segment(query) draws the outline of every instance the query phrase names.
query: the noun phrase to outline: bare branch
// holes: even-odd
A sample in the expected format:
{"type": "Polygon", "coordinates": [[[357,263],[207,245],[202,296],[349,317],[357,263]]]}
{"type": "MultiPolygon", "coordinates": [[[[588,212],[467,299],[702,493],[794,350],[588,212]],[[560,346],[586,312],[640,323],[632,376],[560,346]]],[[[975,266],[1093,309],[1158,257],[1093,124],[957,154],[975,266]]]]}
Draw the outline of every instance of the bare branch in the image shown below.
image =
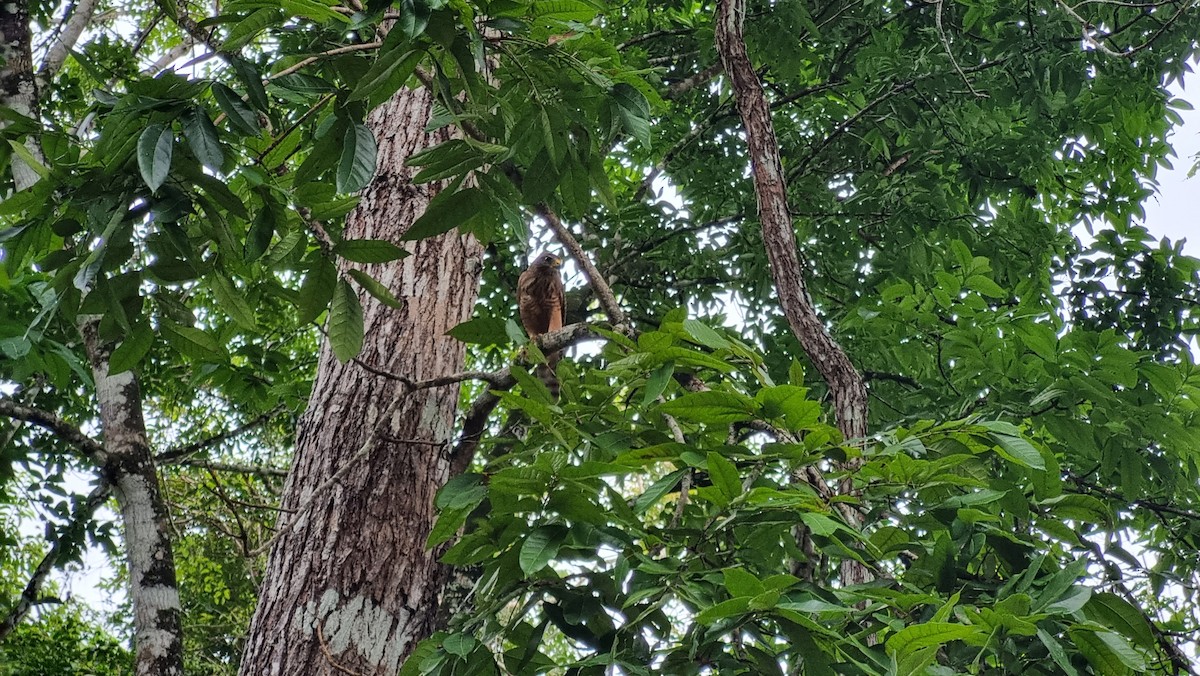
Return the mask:
{"type": "Polygon", "coordinates": [[[265,477],[287,477],[289,470],[287,469],[264,465],[250,465],[230,463],[224,463],[192,458],[185,458],[177,460],[168,460],[163,464],[201,468],[221,472],[241,474],[247,474],[265,477]]]}
{"type": "Polygon", "coordinates": [[[382,41],[346,45],[326,51],[304,59],[266,78],[268,80],[274,80],[295,72],[321,59],[341,54],[378,48],[382,45],[382,41]]]}
{"type": "Polygon", "coordinates": [[[947,55],[956,71],[960,76],[970,92],[977,98],[987,98],[987,95],[979,92],[974,89],[973,85],[960,65],[954,55],[947,35],[944,29],[942,17],[944,4],[944,0],[931,0],[936,3],[935,21],[937,30],[943,46],[947,55]]]}
{"type": "Polygon", "coordinates": [[[795,244],[795,235],[787,203],[785,179],[769,108],[762,88],[749,60],[742,35],[743,0],[723,0],[718,4],[717,44],[725,70],[729,74],[746,133],[750,154],[764,242],[781,306],[790,325],[810,359],[821,373],[832,394],[839,429],[847,439],[860,439],[866,436],[867,394],[862,378],[844,351],[827,332],[811,301],[795,244]]]}
{"type": "Polygon", "coordinates": [[[61,530],[58,538],[52,545],[35,570],[14,607],[0,623],[0,643],[11,633],[32,607],[44,601],[39,597],[43,584],[56,564],[72,531],[83,529],[86,523],[109,496],[111,491],[111,485],[103,477],[86,499],[73,513],[71,522],[61,530]]]}
{"type": "Polygon", "coordinates": [[[664,98],[671,99],[677,98],[688,92],[697,86],[708,83],[716,77],[721,71],[721,64],[718,62],[684,79],[669,85],[664,98]]]}
{"type": "MultiPolygon", "coordinates": [[[[278,406],[273,409],[240,426],[215,435],[211,437],[159,453],[155,458],[156,463],[169,463],[178,459],[190,456],[239,436],[266,423],[284,410],[282,406],[278,406]]],[[[176,462],[173,464],[192,464],[187,462],[176,462]]]]}
{"type": "Polygon", "coordinates": [[[20,405],[7,398],[0,398],[0,415],[17,420],[28,422],[51,432],[64,441],[74,446],[86,456],[97,461],[105,454],[104,446],[82,432],[79,428],[65,421],[53,413],[37,408],[20,405]]]}

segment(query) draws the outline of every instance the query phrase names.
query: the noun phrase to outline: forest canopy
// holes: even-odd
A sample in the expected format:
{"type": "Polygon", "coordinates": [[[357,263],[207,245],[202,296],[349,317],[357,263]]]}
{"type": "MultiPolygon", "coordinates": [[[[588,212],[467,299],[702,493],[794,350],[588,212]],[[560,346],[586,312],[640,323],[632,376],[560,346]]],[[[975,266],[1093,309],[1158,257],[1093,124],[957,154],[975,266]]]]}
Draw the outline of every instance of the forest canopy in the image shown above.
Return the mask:
{"type": "Polygon", "coordinates": [[[1200,427],[1197,422],[1200,261],[1149,232],[1143,206],[1175,157],[1170,144],[1200,29],[1193,1],[1037,0],[610,2],[599,0],[231,0],[222,2],[82,0],[0,6],[0,673],[420,673],[1195,674],[1200,660],[1200,427]],[[517,313],[517,277],[544,250],[564,258],[565,328],[529,338],[517,313]],[[77,564],[86,548],[102,548],[129,603],[104,617],[57,592],[54,572],[77,564]]]}

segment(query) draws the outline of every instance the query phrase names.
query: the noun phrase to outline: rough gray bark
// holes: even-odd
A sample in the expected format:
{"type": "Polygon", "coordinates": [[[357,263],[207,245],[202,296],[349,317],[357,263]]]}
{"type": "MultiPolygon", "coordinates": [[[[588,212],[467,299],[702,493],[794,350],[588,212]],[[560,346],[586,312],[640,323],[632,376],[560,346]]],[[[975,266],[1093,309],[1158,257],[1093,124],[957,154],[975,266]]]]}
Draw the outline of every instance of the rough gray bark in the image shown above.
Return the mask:
{"type": "MultiPolygon", "coordinates": [[[[0,105],[6,106],[29,118],[38,119],[38,96],[32,63],[28,3],[23,1],[0,0],[0,105]]],[[[14,154],[11,167],[16,191],[20,191],[36,183],[40,177],[31,167],[14,154]]],[[[29,137],[25,144],[36,160],[41,161],[41,152],[35,138],[29,137]]],[[[0,129],[7,124],[0,121],[0,129]]]]}
{"type": "Polygon", "coordinates": [[[137,674],[169,676],[183,674],[181,609],[169,533],[169,522],[145,428],[139,384],[132,370],[110,375],[108,366],[111,349],[98,335],[99,319],[88,319],[80,325],[95,382],[101,422],[104,451],[95,455],[104,479],[112,486],[120,509],[126,546],[130,591],[133,608],[137,674]]]}
{"type": "MultiPolygon", "coordinates": [[[[800,263],[791,216],[787,204],[787,188],[768,102],[747,54],[743,34],[744,0],[719,0],[715,36],[720,59],[731,82],[749,148],[763,239],[780,304],[792,330],[829,387],[838,427],[847,440],[863,440],[867,433],[868,395],[864,380],[847,355],[828,332],[813,306],[800,263]]],[[[842,567],[843,583],[854,584],[871,580],[870,572],[856,561],[846,560],[842,567]]],[[[842,491],[850,490],[850,482],[843,482],[842,491]]]]}
{"type": "MultiPolygon", "coordinates": [[[[299,429],[294,464],[285,489],[280,534],[274,542],[241,667],[241,674],[392,674],[420,640],[432,631],[446,572],[424,544],[435,517],[433,494],[448,479],[459,383],[412,391],[398,379],[371,372],[353,362],[341,364],[326,343],[322,348],[313,392],[299,429]]],[[[463,368],[465,346],[445,333],[471,315],[482,265],[482,247],[471,237],[452,232],[409,245],[413,255],[394,263],[362,266],[406,304],[403,310],[389,309],[361,290],[366,338],[359,359],[379,371],[400,374],[413,381],[456,373],[463,368]]],[[[368,122],[379,144],[378,174],[347,221],[345,237],[397,240],[424,210],[438,186],[411,184],[412,170],[402,165],[407,156],[449,138],[445,130],[430,135],[423,130],[431,114],[432,99],[427,89],[404,90],[370,115],[368,122]]]]}

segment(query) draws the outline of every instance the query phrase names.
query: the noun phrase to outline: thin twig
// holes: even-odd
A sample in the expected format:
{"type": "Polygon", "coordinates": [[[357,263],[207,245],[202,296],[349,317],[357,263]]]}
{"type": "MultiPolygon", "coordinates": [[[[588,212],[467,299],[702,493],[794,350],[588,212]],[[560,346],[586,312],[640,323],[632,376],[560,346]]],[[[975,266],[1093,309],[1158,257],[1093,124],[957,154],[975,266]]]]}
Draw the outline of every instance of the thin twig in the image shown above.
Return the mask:
{"type": "Polygon", "coordinates": [[[306,66],[311,64],[321,59],[341,54],[379,48],[382,44],[381,40],[373,42],[347,45],[325,51],[304,59],[291,66],[284,69],[265,78],[268,81],[283,77],[298,71],[306,66]]]}
{"type": "MultiPolygon", "coordinates": [[[[168,463],[178,459],[193,455],[241,435],[264,424],[283,411],[284,407],[280,405],[242,425],[199,441],[159,453],[155,458],[156,463],[168,463]]],[[[178,462],[174,464],[189,464],[185,462],[178,462]]]]}
{"type": "Polygon", "coordinates": [[[944,0],[932,0],[936,3],[935,22],[940,39],[948,57],[970,92],[977,98],[988,98],[987,95],[976,91],[952,52],[951,46],[947,35],[944,29],[942,17],[944,4],[944,0]]]}
{"type": "Polygon", "coordinates": [[[323,635],[322,622],[318,620],[315,623],[316,631],[320,646],[325,657],[331,666],[343,673],[349,674],[352,676],[362,676],[358,672],[348,668],[338,663],[333,657],[323,635]]]}

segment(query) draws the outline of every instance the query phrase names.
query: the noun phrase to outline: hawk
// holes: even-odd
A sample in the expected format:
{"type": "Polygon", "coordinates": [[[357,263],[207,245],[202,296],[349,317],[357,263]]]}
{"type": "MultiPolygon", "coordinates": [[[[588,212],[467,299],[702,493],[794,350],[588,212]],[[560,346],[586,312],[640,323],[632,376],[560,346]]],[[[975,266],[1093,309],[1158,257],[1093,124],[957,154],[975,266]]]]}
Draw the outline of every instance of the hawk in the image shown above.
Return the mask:
{"type": "MultiPolygon", "coordinates": [[[[546,251],[537,257],[518,279],[517,294],[519,312],[523,326],[531,338],[562,328],[565,320],[564,288],[559,272],[562,262],[560,258],[546,251]]],[[[537,367],[538,375],[556,400],[558,396],[559,384],[553,370],[561,356],[561,350],[547,355],[547,365],[537,367]]]]}

